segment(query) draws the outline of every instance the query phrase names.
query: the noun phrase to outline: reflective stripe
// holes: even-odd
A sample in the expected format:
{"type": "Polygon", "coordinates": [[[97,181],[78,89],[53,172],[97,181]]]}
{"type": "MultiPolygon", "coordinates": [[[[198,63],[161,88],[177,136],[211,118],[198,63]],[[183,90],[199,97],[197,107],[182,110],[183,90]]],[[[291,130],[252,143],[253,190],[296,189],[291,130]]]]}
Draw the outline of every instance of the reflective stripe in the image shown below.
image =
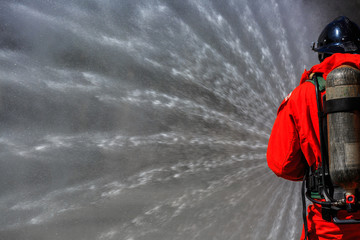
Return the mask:
{"type": "Polygon", "coordinates": [[[321,193],[315,192],[311,192],[311,198],[316,199],[323,199],[320,194],[321,193]]]}

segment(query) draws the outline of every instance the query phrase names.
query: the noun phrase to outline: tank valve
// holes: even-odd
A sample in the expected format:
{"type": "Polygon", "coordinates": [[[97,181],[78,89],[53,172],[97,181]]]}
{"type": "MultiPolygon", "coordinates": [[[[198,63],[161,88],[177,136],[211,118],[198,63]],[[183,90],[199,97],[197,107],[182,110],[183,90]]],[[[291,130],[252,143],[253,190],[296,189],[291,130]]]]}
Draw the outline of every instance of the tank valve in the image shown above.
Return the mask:
{"type": "Polygon", "coordinates": [[[351,194],[348,195],[346,195],[346,199],[347,211],[350,212],[355,212],[356,210],[356,205],[355,207],[356,199],[355,195],[351,194]]]}
{"type": "Polygon", "coordinates": [[[353,195],[347,195],[346,198],[346,203],[349,204],[354,204],[355,202],[355,196],[353,195]]]}

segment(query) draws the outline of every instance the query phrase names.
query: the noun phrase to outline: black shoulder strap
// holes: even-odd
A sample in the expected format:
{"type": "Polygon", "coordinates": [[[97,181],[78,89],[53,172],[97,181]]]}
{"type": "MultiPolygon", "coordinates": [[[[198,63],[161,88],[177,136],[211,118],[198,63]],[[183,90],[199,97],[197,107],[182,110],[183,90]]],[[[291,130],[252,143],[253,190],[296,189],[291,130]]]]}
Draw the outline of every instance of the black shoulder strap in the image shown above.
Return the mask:
{"type": "Polygon", "coordinates": [[[325,89],[326,82],[324,78],[322,76],[318,75],[315,74],[313,78],[314,79],[305,80],[308,82],[310,82],[316,86],[315,80],[314,78],[316,77],[318,84],[318,88],[320,92],[323,92],[325,89]]]}
{"type": "Polygon", "coordinates": [[[332,193],[333,188],[332,183],[329,177],[328,159],[327,148],[327,141],[326,130],[327,128],[325,124],[326,124],[326,115],[321,109],[321,86],[322,84],[325,91],[325,86],[326,82],[325,81],[322,77],[316,76],[316,73],[313,78],[315,85],[315,89],[318,111],[319,124],[320,140],[320,145],[321,157],[322,161],[319,170],[322,171],[322,175],[323,193],[326,199],[329,200],[333,201],[332,194],[328,192],[329,189],[332,193]],[[320,81],[324,81],[323,82],[320,86],[320,81]]]}

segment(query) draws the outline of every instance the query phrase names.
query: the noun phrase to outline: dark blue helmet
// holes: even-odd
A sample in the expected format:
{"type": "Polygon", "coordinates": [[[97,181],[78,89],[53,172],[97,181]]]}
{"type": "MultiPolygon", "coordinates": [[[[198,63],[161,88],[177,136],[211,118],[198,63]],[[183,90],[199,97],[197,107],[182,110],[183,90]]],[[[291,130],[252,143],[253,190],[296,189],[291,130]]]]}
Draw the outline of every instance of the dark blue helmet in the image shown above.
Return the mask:
{"type": "Polygon", "coordinates": [[[340,16],[328,24],[321,33],[318,39],[318,41],[315,48],[315,42],[313,45],[312,49],[319,53],[319,57],[320,63],[327,57],[335,53],[355,53],[360,54],[360,30],[357,24],[356,24],[344,16],[340,16]]]}

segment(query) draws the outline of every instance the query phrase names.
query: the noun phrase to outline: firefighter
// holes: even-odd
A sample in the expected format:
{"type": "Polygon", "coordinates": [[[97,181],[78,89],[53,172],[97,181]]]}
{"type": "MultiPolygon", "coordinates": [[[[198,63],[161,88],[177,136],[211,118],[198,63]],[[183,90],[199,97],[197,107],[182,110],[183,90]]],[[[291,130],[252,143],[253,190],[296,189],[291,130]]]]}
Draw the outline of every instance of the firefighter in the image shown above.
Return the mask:
{"type": "MultiPolygon", "coordinates": [[[[270,168],[277,176],[294,181],[302,181],[308,168],[315,171],[320,166],[322,161],[320,145],[320,136],[318,110],[318,103],[316,97],[314,84],[311,80],[315,77],[319,79],[319,86],[322,97],[326,92],[322,86],[323,86],[328,74],[337,67],[345,65],[360,69],[360,28],[346,17],[340,16],[328,24],[321,33],[316,44],[313,45],[313,50],[317,52],[320,63],[312,67],[309,71],[305,71],[302,76],[300,81],[300,85],[293,90],[282,102],[277,112],[277,116],[272,130],[268,145],[267,154],[267,161],[270,168]]],[[[307,222],[306,231],[304,227],[301,239],[319,240],[326,239],[360,239],[360,225],[354,224],[337,224],[332,221],[324,220],[322,213],[322,205],[318,204],[312,204],[308,207],[306,219],[307,222]]],[[[360,211],[349,213],[346,211],[339,211],[339,218],[348,219],[360,219],[360,211]]],[[[318,194],[318,201],[325,201],[322,195],[318,194]]]]}

